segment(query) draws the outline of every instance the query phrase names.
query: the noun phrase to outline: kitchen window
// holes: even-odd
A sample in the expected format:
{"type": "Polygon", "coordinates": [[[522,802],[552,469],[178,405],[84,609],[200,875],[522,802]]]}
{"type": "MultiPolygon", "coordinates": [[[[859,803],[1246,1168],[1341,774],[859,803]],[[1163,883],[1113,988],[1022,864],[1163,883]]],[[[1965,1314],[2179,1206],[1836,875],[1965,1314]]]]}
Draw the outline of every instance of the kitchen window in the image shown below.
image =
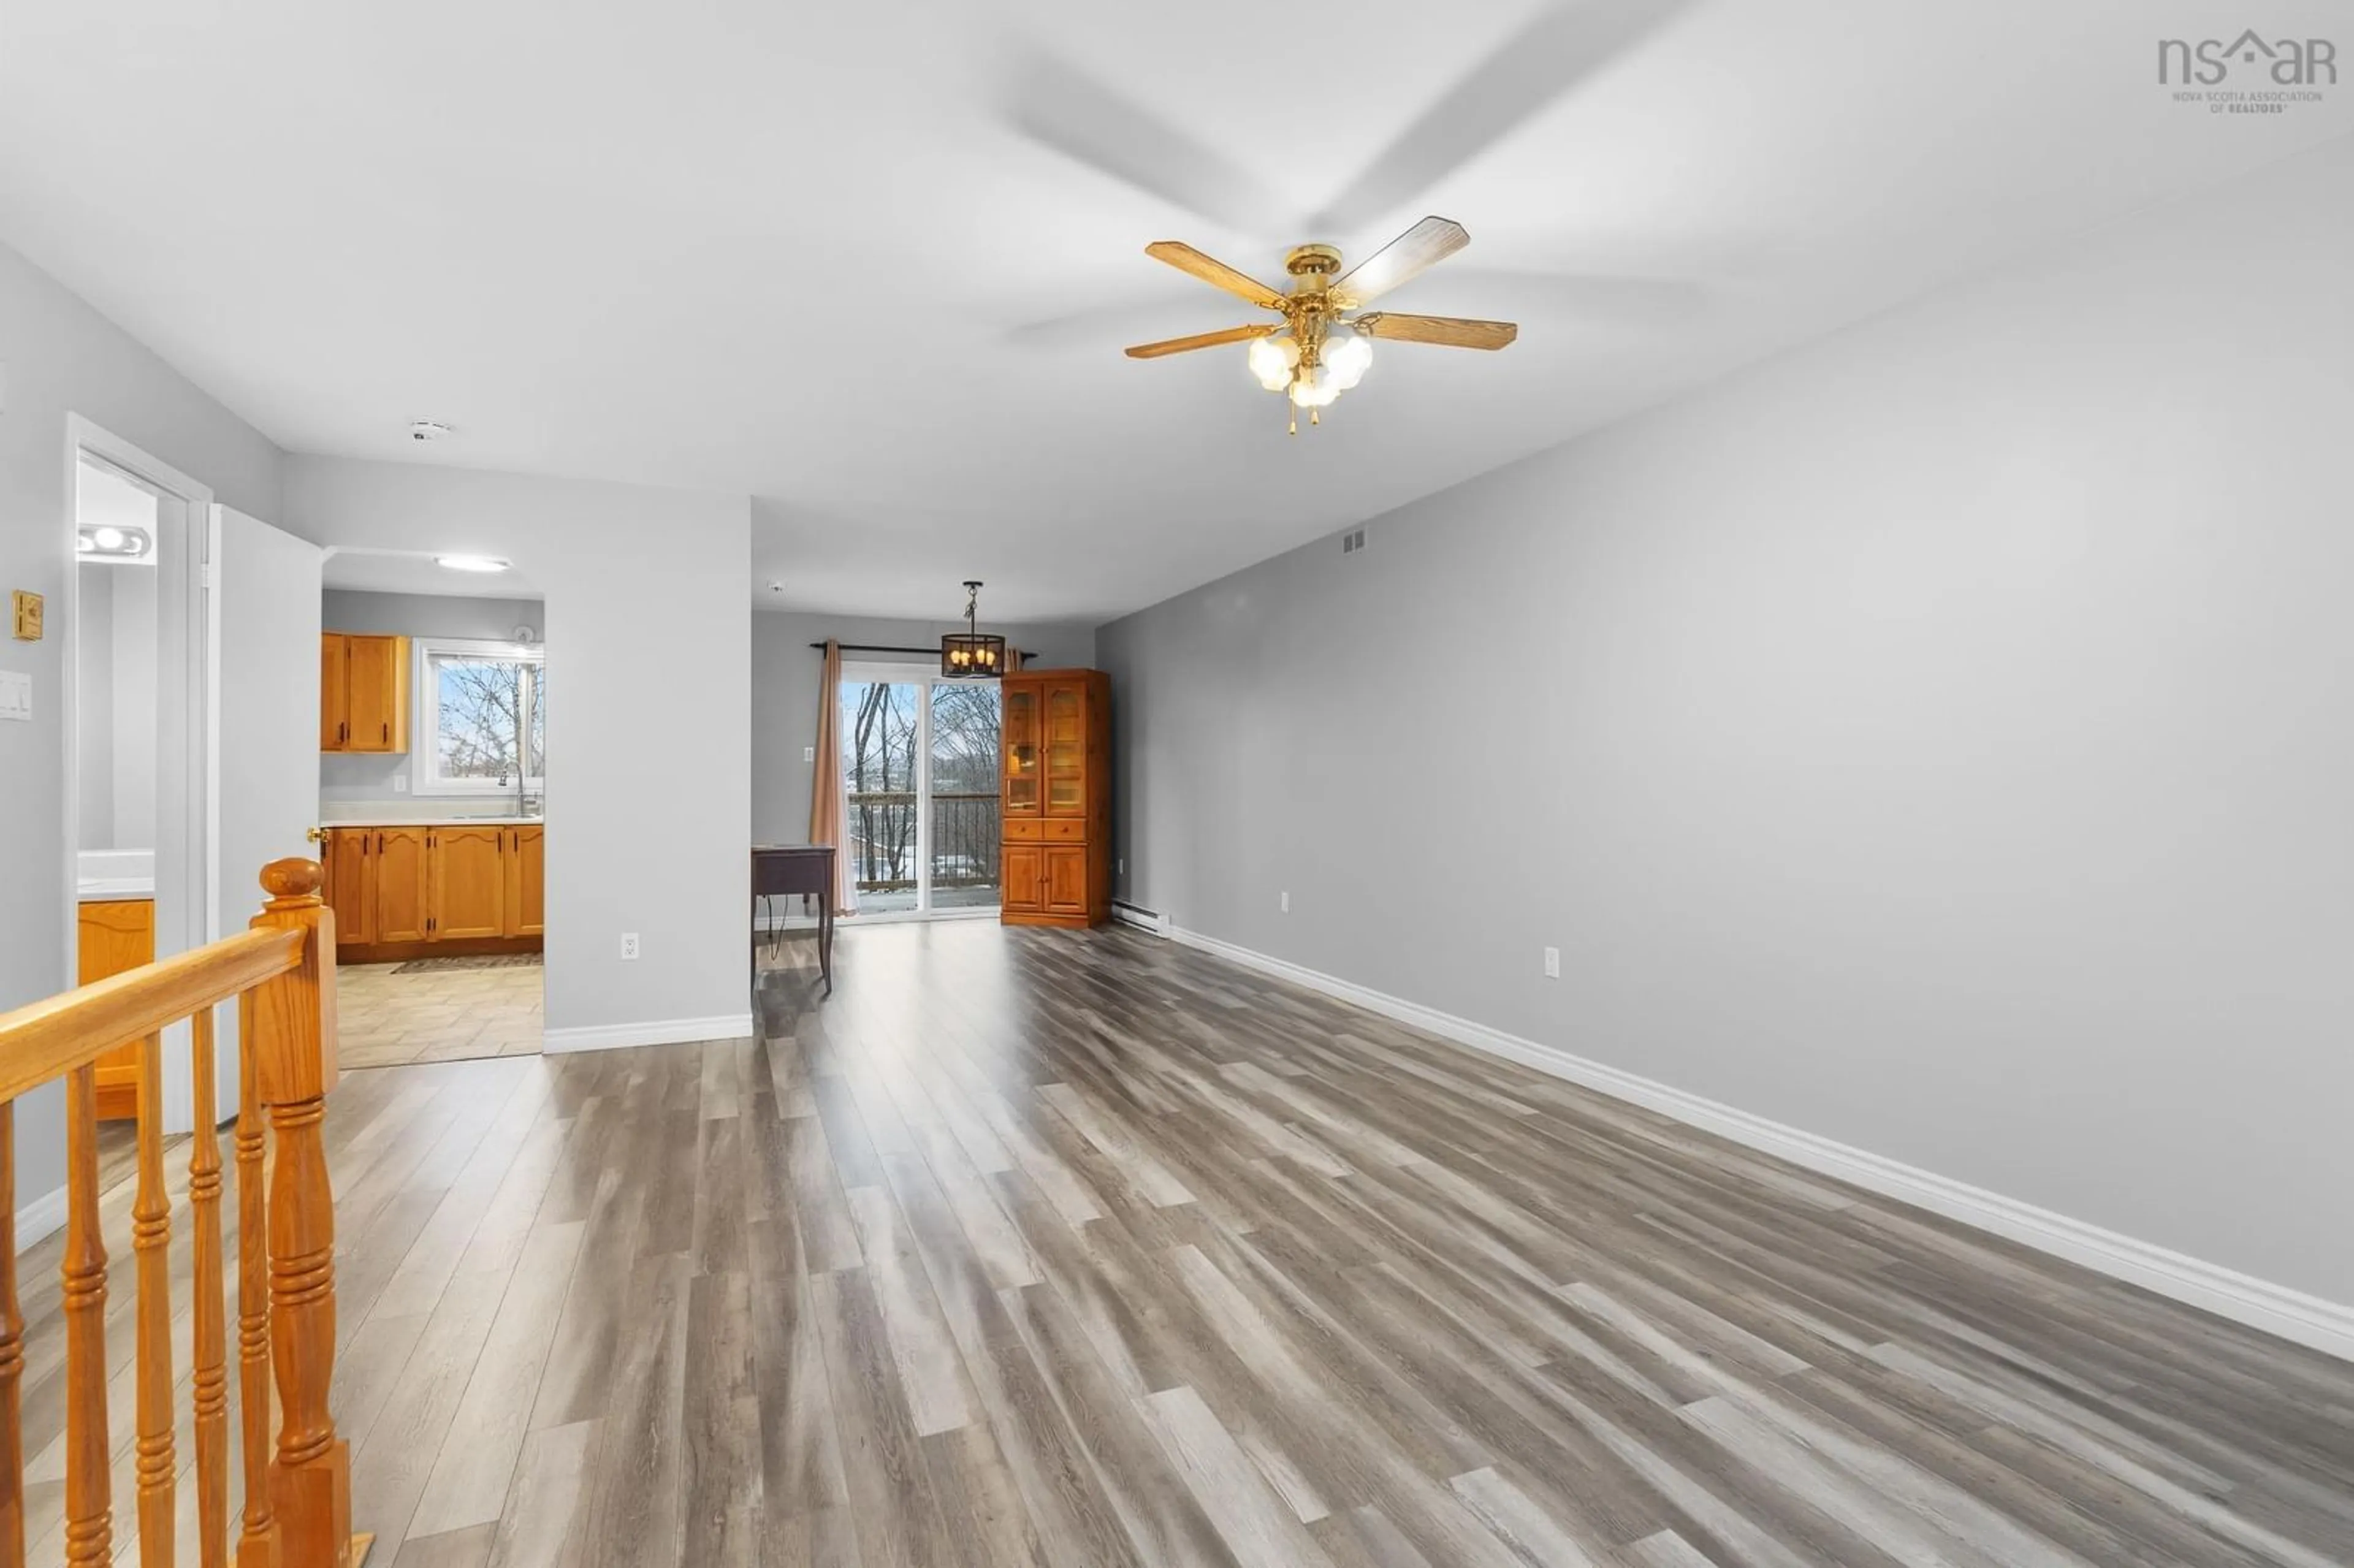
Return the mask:
{"type": "Polygon", "coordinates": [[[520,754],[526,792],[541,793],[545,779],[546,686],[544,652],[535,645],[432,639],[419,643],[419,715],[424,744],[416,752],[416,788],[419,792],[443,794],[501,793],[514,790],[520,754]]]}

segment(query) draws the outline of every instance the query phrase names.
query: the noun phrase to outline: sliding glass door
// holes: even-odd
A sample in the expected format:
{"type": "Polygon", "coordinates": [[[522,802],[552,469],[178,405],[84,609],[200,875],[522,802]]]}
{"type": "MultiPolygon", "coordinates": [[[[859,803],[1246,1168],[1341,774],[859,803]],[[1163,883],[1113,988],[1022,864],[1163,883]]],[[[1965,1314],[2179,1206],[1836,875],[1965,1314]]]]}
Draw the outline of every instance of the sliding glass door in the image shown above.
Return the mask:
{"type": "Polygon", "coordinates": [[[996,907],[1000,902],[998,774],[1001,692],[994,682],[947,681],[923,667],[861,664],[845,663],[841,689],[840,728],[851,855],[861,910],[872,913],[918,913],[996,907]]]}

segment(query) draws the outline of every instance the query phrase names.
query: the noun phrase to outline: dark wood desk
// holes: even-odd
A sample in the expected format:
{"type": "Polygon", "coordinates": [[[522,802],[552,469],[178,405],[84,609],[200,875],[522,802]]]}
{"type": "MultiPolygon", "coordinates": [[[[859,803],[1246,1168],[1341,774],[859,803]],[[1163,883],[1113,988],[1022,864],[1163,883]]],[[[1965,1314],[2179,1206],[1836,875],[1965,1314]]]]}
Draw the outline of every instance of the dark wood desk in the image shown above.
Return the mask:
{"type": "Polygon", "coordinates": [[[834,925],[835,848],[830,845],[755,845],[751,850],[753,940],[756,950],[758,939],[758,916],[762,901],[768,897],[798,895],[816,896],[820,906],[819,941],[822,974],[829,996],[831,992],[831,946],[834,925]]]}

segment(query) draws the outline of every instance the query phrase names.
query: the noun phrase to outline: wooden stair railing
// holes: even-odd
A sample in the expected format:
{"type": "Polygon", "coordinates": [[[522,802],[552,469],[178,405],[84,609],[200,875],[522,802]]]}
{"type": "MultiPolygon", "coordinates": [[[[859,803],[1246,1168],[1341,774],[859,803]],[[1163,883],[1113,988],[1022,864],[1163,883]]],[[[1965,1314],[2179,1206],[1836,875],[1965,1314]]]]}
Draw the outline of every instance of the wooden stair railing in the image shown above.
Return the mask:
{"type": "Polygon", "coordinates": [[[59,1297],[65,1347],[63,1556],[69,1565],[110,1563],[114,1553],[106,1357],[107,1255],[101,1229],[94,1062],[108,1051],[136,1043],[143,1054],[132,1231],[135,1265],[134,1503],[141,1568],[175,1568],[177,1483],[169,1260],[171,1220],[161,1118],[162,1029],[190,1020],[196,1131],[190,1140],[187,1194],[193,1234],[191,1383],[197,1563],[217,1568],[357,1568],[370,1539],[351,1535],[349,1457],[329,1411],[335,1340],[334,1215],[322,1133],[325,1097],[335,1082],[334,932],[315,862],[290,858],[264,867],[260,884],[271,896],[247,932],[0,1016],[0,1568],[24,1568],[27,1532],[20,1388],[27,1361],[16,1277],[14,1102],[39,1085],[64,1080],[69,1185],[59,1297]],[[214,1009],[234,998],[239,1006],[240,1097],[236,1134],[239,1389],[244,1478],[242,1522],[232,1550],[222,1164],[216,1119],[214,1009]],[[281,1425],[273,1455],[268,1430],[273,1383],[281,1425]]]}

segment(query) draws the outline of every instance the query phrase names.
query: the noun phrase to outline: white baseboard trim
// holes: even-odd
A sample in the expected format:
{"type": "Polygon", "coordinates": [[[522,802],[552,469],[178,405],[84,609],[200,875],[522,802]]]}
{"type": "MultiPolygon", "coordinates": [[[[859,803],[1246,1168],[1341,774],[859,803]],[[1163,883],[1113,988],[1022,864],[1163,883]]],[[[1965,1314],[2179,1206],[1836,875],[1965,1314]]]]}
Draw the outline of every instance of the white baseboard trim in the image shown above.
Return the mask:
{"type": "Polygon", "coordinates": [[[1157,935],[1168,936],[1172,932],[1168,916],[1114,899],[1110,906],[1112,917],[1120,922],[1157,935]]]}
{"type": "Polygon", "coordinates": [[[1914,1205],[2327,1354],[2354,1361],[2354,1306],[2332,1302],[1749,1113],[1663,1084],[1173,925],[1165,933],[1173,940],[1336,998],[1453,1042],[1499,1056],[1655,1111],[1800,1166],[1914,1205]]]}
{"type": "Polygon", "coordinates": [[[643,1046],[742,1039],[754,1033],[753,1017],[748,1012],[701,1018],[652,1021],[636,1023],[551,1029],[545,1032],[542,1050],[550,1054],[643,1046]]]}
{"type": "Polygon", "coordinates": [[[61,1186],[21,1207],[15,1215],[15,1239],[17,1249],[21,1252],[61,1229],[66,1223],[68,1193],[65,1187],[61,1186]]]}

